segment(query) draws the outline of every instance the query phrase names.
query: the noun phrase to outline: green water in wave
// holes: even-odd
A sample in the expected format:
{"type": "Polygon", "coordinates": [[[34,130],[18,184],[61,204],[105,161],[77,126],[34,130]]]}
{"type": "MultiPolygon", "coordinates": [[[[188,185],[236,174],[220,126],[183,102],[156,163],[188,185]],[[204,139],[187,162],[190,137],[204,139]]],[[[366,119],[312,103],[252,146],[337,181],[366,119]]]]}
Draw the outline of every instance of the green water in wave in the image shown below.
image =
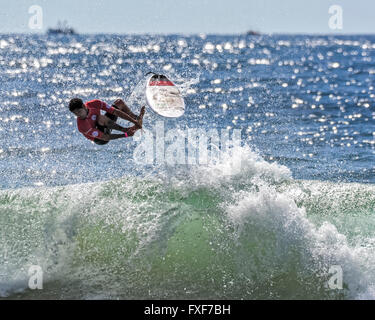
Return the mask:
{"type": "MultiPolygon", "coordinates": [[[[334,250],[328,255],[321,253],[318,247],[326,245],[318,229],[326,220],[335,225],[340,233],[348,238],[351,247],[367,243],[366,258],[355,266],[353,258],[342,267],[363,278],[362,282],[371,281],[373,275],[365,260],[369,263],[374,259],[368,238],[372,236],[374,198],[372,185],[349,185],[302,181],[294,181],[268,186],[272,192],[253,181],[239,187],[235,185],[213,187],[186,183],[165,185],[159,181],[136,178],[126,178],[101,183],[52,188],[10,190],[0,191],[0,202],[2,237],[1,251],[3,264],[2,271],[8,273],[8,278],[26,282],[27,269],[30,264],[40,264],[45,272],[45,285],[42,291],[27,290],[5,294],[14,298],[165,298],[290,299],[297,298],[308,299],[352,298],[357,294],[350,283],[345,283],[342,292],[327,289],[327,269],[330,264],[346,262],[344,258],[336,256],[334,250]],[[239,225],[230,216],[241,217],[239,225]],[[233,188],[229,196],[226,188],[233,188]],[[302,208],[306,214],[298,212],[302,208]]],[[[360,279],[357,291],[364,290],[360,279]]]]}

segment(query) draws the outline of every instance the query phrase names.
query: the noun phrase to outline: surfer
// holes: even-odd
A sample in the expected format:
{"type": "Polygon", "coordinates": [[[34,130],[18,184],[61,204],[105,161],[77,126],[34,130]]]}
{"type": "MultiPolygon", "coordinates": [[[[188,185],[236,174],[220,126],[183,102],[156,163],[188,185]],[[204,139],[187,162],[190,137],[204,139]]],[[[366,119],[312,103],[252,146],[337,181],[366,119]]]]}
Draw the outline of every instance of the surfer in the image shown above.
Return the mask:
{"type": "Polygon", "coordinates": [[[111,106],[101,100],[95,99],[84,103],[80,98],[72,98],[69,103],[69,110],[76,115],[78,129],[86,138],[95,142],[96,144],[103,145],[107,143],[111,140],[133,136],[137,130],[142,128],[143,117],[145,112],[145,106],[142,107],[139,116],[136,116],[125,103],[122,99],[117,99],[111,106]],[[135,125],[126,129],[116,123],[118,117],[133,123],[135,125]],[[112,134],[111,129],[124,132],[120,134],[112,134]],[[105,115],[100,114],[100,110],[106,111],[105,115]]]}

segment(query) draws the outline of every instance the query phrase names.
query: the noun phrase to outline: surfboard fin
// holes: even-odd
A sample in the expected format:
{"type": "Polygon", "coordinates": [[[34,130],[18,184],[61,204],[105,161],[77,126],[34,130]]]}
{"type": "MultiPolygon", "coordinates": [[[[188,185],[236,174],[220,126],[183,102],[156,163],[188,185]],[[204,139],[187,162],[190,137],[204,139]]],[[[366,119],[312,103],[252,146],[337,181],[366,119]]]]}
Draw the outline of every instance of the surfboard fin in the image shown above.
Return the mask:
{"type": "Polygon", "coordinates": [[[150,74],[159,75],[156,73],[151,71],[149,72],[148,72],[144,75],[146,76],[150,74]]]}

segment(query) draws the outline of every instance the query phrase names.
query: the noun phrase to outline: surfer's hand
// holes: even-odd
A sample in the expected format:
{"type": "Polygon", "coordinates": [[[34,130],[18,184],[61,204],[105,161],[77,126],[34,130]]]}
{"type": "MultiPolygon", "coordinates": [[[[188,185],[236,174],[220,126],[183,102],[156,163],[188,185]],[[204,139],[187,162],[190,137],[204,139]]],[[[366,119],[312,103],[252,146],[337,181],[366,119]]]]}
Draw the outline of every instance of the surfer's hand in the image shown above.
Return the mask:
{"type": "Polygon", "coordinates": [[[136,126],[133,126],[127,129],[126,132],[129,137],[133,136],[135,133],[139,128],[135,125],[136,126]]]}
{"type": "Polygon", "coordinates": [[[140,121],[136,121],[135,126],[136,127],[138,128],[136,129],[141,129],[142,127],[142,122],[140,121]]]}

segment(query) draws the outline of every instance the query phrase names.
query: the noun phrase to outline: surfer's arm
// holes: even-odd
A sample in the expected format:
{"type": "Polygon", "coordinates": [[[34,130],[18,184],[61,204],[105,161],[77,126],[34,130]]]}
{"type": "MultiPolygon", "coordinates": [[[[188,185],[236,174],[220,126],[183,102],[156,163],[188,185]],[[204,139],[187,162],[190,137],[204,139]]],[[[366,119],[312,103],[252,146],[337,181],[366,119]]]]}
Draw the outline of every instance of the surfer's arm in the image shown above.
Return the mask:
{"type": "Polygon", "coordinates": [[[119,117],[130,122],[131,122],[137,126],[141,128],[141,126],[138,121],[133,118],[124,112],[120,110],[116,109],[113,112],[114,115],[119,117]]]}
{"type": "Polygon", "coordinates": [[[114,140],[121,138],[124,138],[129,136],[125,133],[121,133],[123,134],[103,134],[101,138],[101,140],[107,141],[114,140]]]}
{"type": "Polygon", "coordinates": [[[120,134],[103,134],[100,139],[104,140],[105,141],[115,140],[121,138],[132,137],[139,128],[136,125],[128,128],[126,128],[124,129],[124,133],[120,134]]]}

